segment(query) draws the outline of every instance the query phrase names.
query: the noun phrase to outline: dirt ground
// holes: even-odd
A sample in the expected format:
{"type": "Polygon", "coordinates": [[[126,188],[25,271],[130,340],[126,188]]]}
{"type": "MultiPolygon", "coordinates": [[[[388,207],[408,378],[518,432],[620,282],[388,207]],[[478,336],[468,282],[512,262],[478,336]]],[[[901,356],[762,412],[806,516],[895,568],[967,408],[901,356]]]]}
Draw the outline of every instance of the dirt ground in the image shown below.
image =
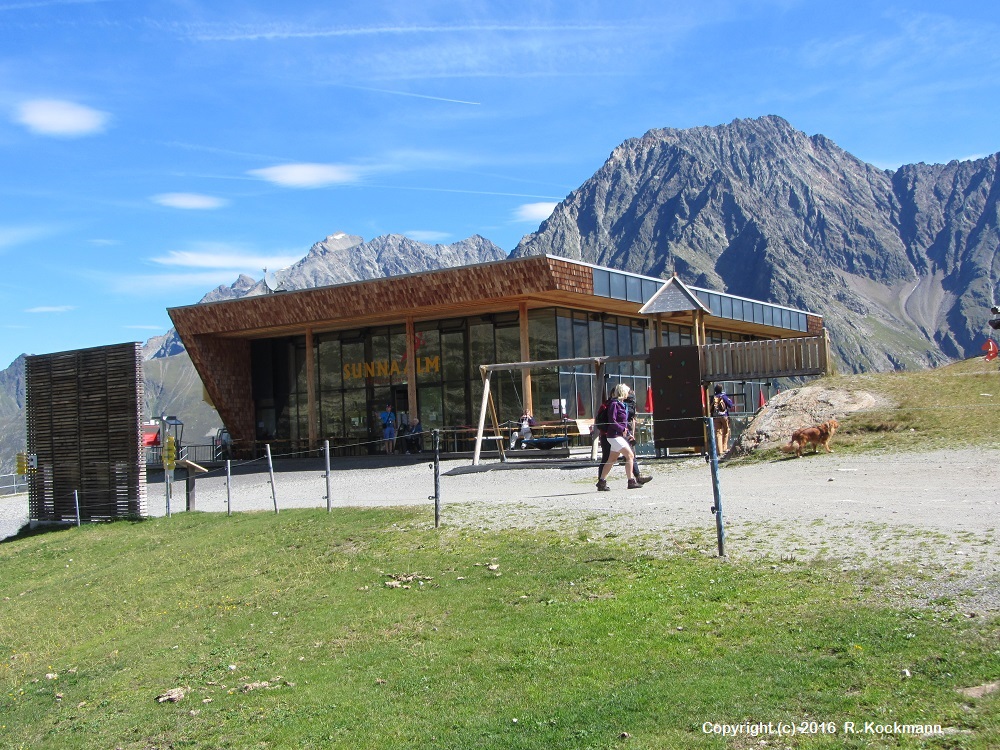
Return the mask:
{"type": "MultiPolygon", "coordinates": [[[[847,568],[878,566],[882,561],[900,563],[909,571],[899,593],[917,603],[949,598],[967,613],[1000,612],[1000,557],[998,531],[1000,452],[986,449],[962,449],[923,453],[852,456],[825,453],[744,465],[724,463],[720,475],[726,554],[731,561],[802,561],[826,557],[847,568]]],[[[480,528],[542,528],[592,539],[611,534],[630,538],[657,555],[693,547],[712,557],[719,553],[711,471],[703,458],[675,458],[646,461],[644,471],[655,479],[640,490],[626,490],[623,469],[617,467],[611,478],[612,492],[598,493],[595,488],[596,468],[583,456],[564,462],[489,461],[474,471],[469,460],[441,462],[441,524],[480,528]]],[[[433,524],[433,476],[429,455],[415,457],[379,458],[335,461],[331,481],[332,506],[416,505],[426,507],[428,524],[433,524]]],[[[325,478],[319,463],[278,462],[274,485],[278,508],[325,507],[325,478]]],[[[274,511],[272,491],[264,465],[255,464],[232,476],[232,511],[274,511]]],[[[217,473],[198,480],[195,507],[198,511],[226,512],[226,478],[217,473]]],[[[0,499],[0,537],[16,532],[27,519],[27,499],[0,499]]],[[[163,484],[148,484],[149,514],[166,514],[163,484]]],[[[182,482],[171,510],[183,513],[182,482]]]]}

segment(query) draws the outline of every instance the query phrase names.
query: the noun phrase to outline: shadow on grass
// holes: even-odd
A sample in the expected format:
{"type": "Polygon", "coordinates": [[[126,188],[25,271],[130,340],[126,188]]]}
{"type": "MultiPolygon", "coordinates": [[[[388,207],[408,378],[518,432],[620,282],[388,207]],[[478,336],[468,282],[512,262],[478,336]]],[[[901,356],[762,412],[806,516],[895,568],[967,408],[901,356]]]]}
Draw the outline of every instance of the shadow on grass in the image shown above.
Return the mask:
{"type": "MultiPolygon", "coordinates": [[[[0,539],[0,545],[46,534],[65,531],[76,528],[76,522],[53,523],[39,523],[33,527],[30,521],[21,527],[15,534],[0,539]]],[[[130,516],[115,519],[85,522],[85,526],[102,525],[112,523],[140,523],[149,519],[138,516],[130,516]]]]}

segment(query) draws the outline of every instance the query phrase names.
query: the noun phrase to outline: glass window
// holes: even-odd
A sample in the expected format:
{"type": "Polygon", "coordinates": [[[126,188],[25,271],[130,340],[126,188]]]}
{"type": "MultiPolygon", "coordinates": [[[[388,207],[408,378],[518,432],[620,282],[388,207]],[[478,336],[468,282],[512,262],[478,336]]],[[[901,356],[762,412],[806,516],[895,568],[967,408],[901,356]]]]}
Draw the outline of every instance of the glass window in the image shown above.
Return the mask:
{"type": "Polygon", "coordinates": [[[467,425],[468,421],[465,399],[466,386],[465,382],[445,384],[444,388],[443,421],[443,427],[451,427],[467,425]]]}
{"type": "Polygon", "coordinates": [[[440,336],[441,344],[441,355],[443,379],[447,381],[457,381],[465,379],[465,336],[463,331],[453,331],[451,332],[442,332],[440,336]]]}
{"type": "Polygon", "coordinates": [[[390,380],[395,384],[407,383],[406,360],[406,345],[405,326],[403,330],[393,330],[390,334],[389,338],[390,348],[389,358],[391,363],[390,370],[390,380]]]}
{"type": "Polygon", "coordinates": [[[626,300],[633,302],[642,302],[642,281],[640,278],[633,276],[626,276],[626,300]]]}
{"type": "Polygon", "coordinates": [[[562,309],[558,309],[556,316],[558,350],[558,354],[557,358],[562,359],[571,358],[573,354],[572,321],[569,311],[562,309]]]}
{"type": "Polygon", "coordinates": [[[419,415],[423,426],[425,430],[443,427],[442,392],[440,386],[418,387],[418,394],[419,415]]]}
{"type": "Polygon", "coordinates": [[[518,326],[509,326],[496,327],[495,331],[496,347],[496,361],[500,363],[517,362],[522,361],[520,350],[520,330],[518,326]]]}
{"type": "Polygon", "coordinates": [[[319,411],[320,411],[320,425],[321,435],[325,438],[339,438],[344,436],[343,400],[341,391],[324,391],[321,395],[319,411]]]}
{"type": "Polygon", "coordinates": [[[717,294],[709,294],[709,305],[712,315],[721,316],[722,312],[721,304],[722,300],[721,296],[717,294]]]}
{"type": "Polygon", "coordinates": [[[319,340],[318,349],[319,379],[321,389],[339,389],[342,385],[342,373],[341,344],[339,339],[323,337],[319,340]]]}
{"type": "Polygon", "coordinates": [[[580,358],[590,356],[590,348],[589,323],[585,316],[582,320],[576,316],[573,321],[573,357],[580,358]]]}
{"type": "Polygon", "coordinates": [[[347,436],[360,440],[368,438],[367,394],[363,388],[351,388],[344,391],[344,417],[347,436]]]}
{"type": "Polygon", "coordinates": [[[786,328],[791,328],[791,312],[786,309],[781,309],[781,327],[786,328]]]}
{"type": "Polygon", "coordinates": [[[606,270],[593,269],[593,275],[594,293],[596,296],[611,297],[610,282],[610,273],[606,270]]]}
{"type": "Polygon", "coordinates": [[[627,292],[626,285],[626,280],[624,275],[619,273],[611,273],[611,289],[610,298],[625,300],[627,292]]]}
{"type": "Polygon", "coordinates": [[[470,370],[467,377],[476,381],[481,381],[480,365],[496,363],[493,326],[491,322],[477,322],[469,326],[470,348],[470,370]]]}
{"type": "Polygon", "coordinates": [[[555,318],[555,310],[551,308],[544,309],[530,310],[528,314],[529,326],[529,336],[530,360],[537,361],[558,359],[558,351],[555,318]]]}
{"type": "Polygon", "coordinates": [[[763,305],[759,303],[753,303],[753,319],[755,323],[762,324],[764,319],[763,309],[763,305]]]}
{"type": "Polygon", "coordinates": [[[367,375],[365,365],[365,349],[363,341],[342,342],[342,371],[344,388],[364,386],[367,375]]]}
{"type": "Polygon", "coordinates": [[[732,319],[734,314],[733,311],[733,299],[727,296],[721,297],[721,316],[732,319]]]}
{"type": "Polygon", "coordinates": [[[440,333],[435,329],[428,330],[416,330],[414,344],[418,384],[440,382],[442,375],[440,333]]]}
{"type": "Polygon", "coordinates": [[[649,301],[656,293],[662,285],[650,279],[642,279],[642,302],[644,303],[649,301]]]}
{"type": "Polygon", "coordinates": [[[764,325],[773,325],[773,318],[774,308],[769,305],[764,305],[764,325]]]}
{"type": "MultiPolygon", "coordinates": [[[[624,356],[632,354],[631,347],[631,334],[629,321],[619,317],[619,323],[617,327],[618,349],[620,355],[624,356]]],[[[633,371],[633,362],[622,362],[618,372],[625,374],[631,374],[633,371]]]]}

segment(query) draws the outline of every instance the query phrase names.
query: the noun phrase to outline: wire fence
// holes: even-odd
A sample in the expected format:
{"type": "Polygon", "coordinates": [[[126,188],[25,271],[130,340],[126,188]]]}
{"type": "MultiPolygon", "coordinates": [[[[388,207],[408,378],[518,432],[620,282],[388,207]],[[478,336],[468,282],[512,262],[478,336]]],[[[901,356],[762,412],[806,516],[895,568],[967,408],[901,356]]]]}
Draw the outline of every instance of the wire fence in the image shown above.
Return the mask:
{"type": "MultiPolygon", "coordinates": [[[[270,506],[276,514],[283,508],[325,506],[331,511],[336,499],[339,472],[347,468],[358,469],[358,461],[337,460],[339,465],[330,464],[330,444],[321,447],[273,452],[268,444],[264,456],[240,460],[230,459],[218,466],[196,474],[189,468],[187,477],[179,476],[164,488],[167,515],[176,510],[201,510],[197,496],[197,485],[211,479],[225,478],[225,509],[227,513],[265,509],[261,500],[262,491],[269,494],[270,506]],[[302,497],[302,488],[293,481],[301,473],[308,473],[313,483],[308,496],[302,497]],[[326,480],[320,491],[315,488],[318,475],[326,480]],[[323,461],[322,474],[316,472],[316,461],[323,461]],[[286,462],[279,471],[275,471],[275,461],[286,462]],[[246,499],[252,495],[258,498],[251,503],[246,499]]],[[[725,535],[722,510],[723,495],[719,472],[720,450],[716,447],[713,417],[701,416],[654,420],[652,415],[640,414],[639,446],[648,446],[653,437],[654,426],[666,423],[694,423],[704,437],[703,448],[688,451],[688,455],[703,456],[711,473],[713,495],[702,499],[716,519],[720,555],[725,555],[725,535]]],[[[432,446],[427,453],[410,458],[407,462],[419,464],[430,460],[426,482],[408,474],[405,487],[395,486],[410,501],[433,503],[435,527],[440,525],[443,504],[441,474],[443,447],[452,436],[469,432],[467,428],[429,430],[423,434],[432,446]]],[[[589,436],[580,435],[577,454],[543,461],[552,466],[585,468],[597,466],[590,453],[581,449],[591,445],[589,436]]],[[[389,467],[402,464],[401,457],[384,456],[381,463],[371,463],[360,468],[384,480],[392,475],[389,467]]],[[[386,441],[382,438],[356,441],[347,448],[378,453],[386,441]]],[[[121,506],[117,502],[97,503],[88,498],[84,505],[88,515],[121,506]]],[[[750,420],[750,415],[731,417],[731,438],[735,440],[750,420]]],[[[968,406],[928,406],[904,409],[910,414],[922,411],[963,411],[968,406]]],[[[147,484],[147,503],[157,506],[160,501],[155,497],[156,478],[153,472],[147,484]]],[[[76,518],[62,518],[63,522],[81,522],[80,497],[74,492],[76,518]]],[[[495,449],[484,455],[492,461],[503,457],[504,451],[495,449]]],[[[541,460],[546,457],[546,451],[532,451],[541,460]]],[[[218,511],[218,489],[211,510],[218,511]]],[[[67,503],[71,496],[66,494],[57,499],[67,503]]],[[[20,478],[19,486],[26,486],[29,478],[20,478]]],[[[645,460],[652,454],[636,451],[645,460]]]]}

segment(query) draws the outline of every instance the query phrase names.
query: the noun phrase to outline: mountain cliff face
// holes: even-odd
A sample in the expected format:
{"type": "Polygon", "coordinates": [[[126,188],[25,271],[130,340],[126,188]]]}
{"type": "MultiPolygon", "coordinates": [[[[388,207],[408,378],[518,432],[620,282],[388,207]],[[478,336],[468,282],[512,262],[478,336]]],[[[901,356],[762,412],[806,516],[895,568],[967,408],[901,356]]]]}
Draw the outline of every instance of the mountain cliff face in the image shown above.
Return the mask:
{"type": "Polygon", "coordinates": [[[814,311],[825,316],[842,368],[858,371],[926,366],[978,353],[996,284],[994,269],[1000,261],[998,156],[971,162],[905,166],[893,173],[866,164],[821,135],[808,137],[777,116],[713,127],[654,130],[620,145],[596,174],[562,202],[536,232],[525,237],[511,255],[554,254],[656,276],[678,275],[688,283],[814,311]]]}

